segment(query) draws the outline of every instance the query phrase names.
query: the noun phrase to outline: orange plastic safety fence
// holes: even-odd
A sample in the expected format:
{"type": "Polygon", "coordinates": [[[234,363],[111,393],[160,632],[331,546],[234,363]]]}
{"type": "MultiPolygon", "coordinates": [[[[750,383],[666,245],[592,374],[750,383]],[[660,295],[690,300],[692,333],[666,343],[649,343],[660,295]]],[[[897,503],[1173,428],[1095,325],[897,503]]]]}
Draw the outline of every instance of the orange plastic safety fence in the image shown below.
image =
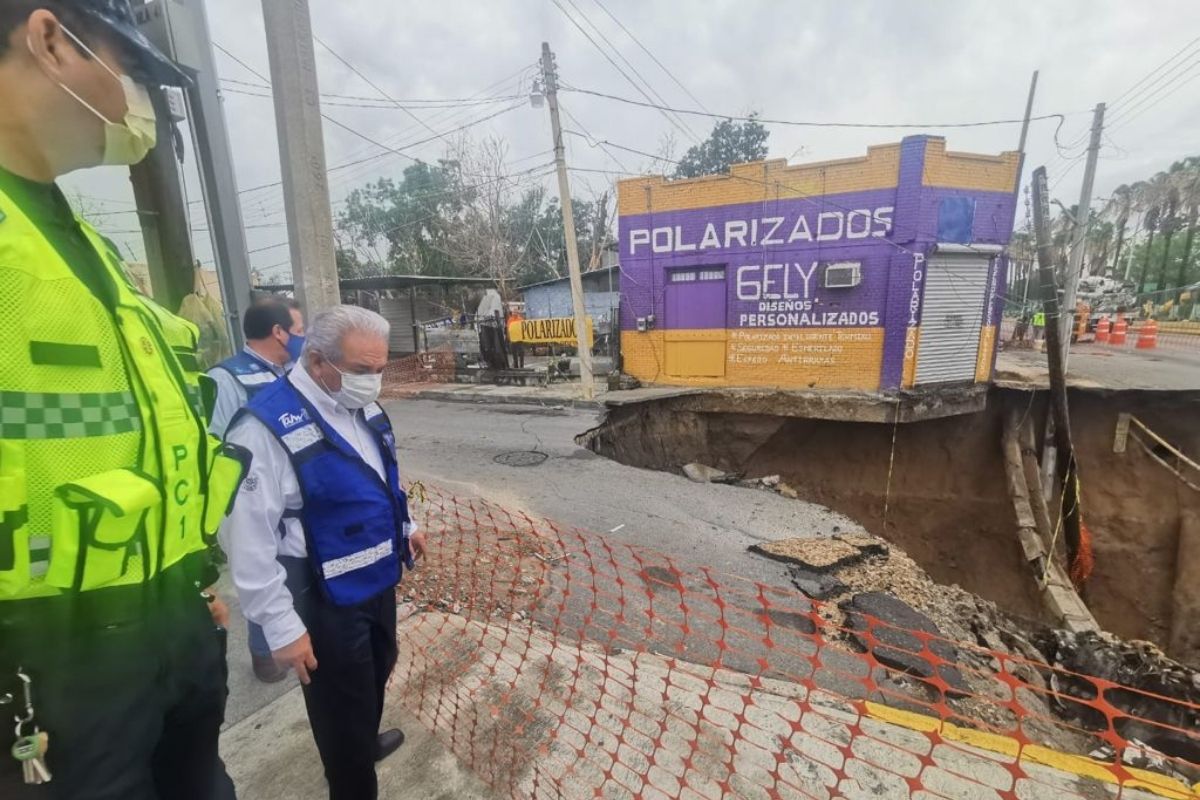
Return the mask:
{"type": "Polygon", "coordinates": [[[448,348],[410,355],[391,360],[384,369],[382,396],[392,398],[403,397],[419,391],[428,383],[446,383],[455,381],[456,360],[455,354],[448,348]]]}
{"type": "Polygon", "coordinates": [[[700,551],[688,563],[637,546],[424,487],[413,491],[413,514],[429,536],[429,558],[398,590],[417,610],[401,622],[401,658],[391,686],[395,696],[499,794],[520,798],[1021,798],[1196,797],[1190,785],[1200,778],[1200,706],[1052,666],[1037,660],[898,626],[870,612],[811,599],[785,584],[768,585],[711,569],[700,551]]]}

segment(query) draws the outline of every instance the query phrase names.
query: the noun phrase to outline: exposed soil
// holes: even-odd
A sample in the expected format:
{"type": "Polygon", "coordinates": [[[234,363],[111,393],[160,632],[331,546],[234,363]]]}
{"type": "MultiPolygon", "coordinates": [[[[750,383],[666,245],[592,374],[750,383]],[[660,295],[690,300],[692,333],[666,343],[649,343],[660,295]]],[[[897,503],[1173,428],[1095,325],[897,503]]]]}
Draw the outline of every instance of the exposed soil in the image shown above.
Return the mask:
{"type": "MultiPolygon", "coordinates": [[[[1044,396],[998,389],[990,394],[985,412],[899,425],[689,411],[682,401],[668,399],[612,409],[603,425],[580,439],[597,453],[637,467],[676,471],[692,461],[751,478],[777,476],[802,499],[821,503],[856,520],[872,533],[898,546],[938,583],[962,588],[996,605],[1008,615],[1034,623],[1050,623],[1015,536],[1016,522],[1007,490],[1001,454],[1001,428],[1008,407],[1030,414],[1039,433],[1046,415],[1044,396]]],[[[1192,457],[1200,453],[1200,393],[1098,392],[1072,391],[1071,412],[1083,487],[1084,519],[1093,536],[1096,569],[1083,595],[1102,626],[1120,636],[1168,645],[1183,506],[1200,505],[1200,498],[1132,442],[1124,454],[1113,454],[1113,438],[1119,413],[1132,413],[1192,457]]]]}

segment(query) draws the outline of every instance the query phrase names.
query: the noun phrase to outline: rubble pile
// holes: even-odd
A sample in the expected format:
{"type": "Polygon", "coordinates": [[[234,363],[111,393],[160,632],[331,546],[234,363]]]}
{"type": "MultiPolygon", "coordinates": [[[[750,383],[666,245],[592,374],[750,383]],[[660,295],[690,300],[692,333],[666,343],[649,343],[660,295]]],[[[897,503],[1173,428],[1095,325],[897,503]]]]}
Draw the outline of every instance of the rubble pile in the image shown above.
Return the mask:
{"type": "Polygon", "coordinates": [[[1030,717],[1021,723],[1034,740],[1071,752],[1105,756],[1100,739],[1085,732],[1106,732],[1110,720],[1095,708],[1100,689],[1087,675],[1121,686],[1103,689],[1104,699],[1118,710],[1111,724],[1118,734],[1137,745],[1121,755],[1126,762],[1195,783],[1200,776],[1200,741],[1200,672],[1172,660],[1150,642],[1126,641],[1107,633],[1075,633],[1053,629],[1006,614],[994,604],[953,585],[937,584],[905,553],[886,541],[869,535],[836,534],[823,539],[797,538],[751,546],[751,551],[786,564],[793,584],[808,597],[822,602],[817,611],[825,621],[828,641],[858,652],[868,651],[890,670],[898,683],[925,695],[931,703],[944,700],[970,721],[1003,732],[1016,723],[1008,709],[988,701],[997,683],[990,677],[1002,669],[999,657],[1012,656],[1005,666],[1029,687],[1019,689],[1021,704],[1030,717]],[[946,686],[944,699],[932,680],[934,667],[916,653],[922,650],[921,640],[907,630],[930,634],[930,648],[942,659],[963,669],[941,664],[937,684],[946,686]],[[868,626],[866,616],[883,621],[884,625],[868,626]],[[1088,702],[1073,703],[1071,696],[1088,702]]]}

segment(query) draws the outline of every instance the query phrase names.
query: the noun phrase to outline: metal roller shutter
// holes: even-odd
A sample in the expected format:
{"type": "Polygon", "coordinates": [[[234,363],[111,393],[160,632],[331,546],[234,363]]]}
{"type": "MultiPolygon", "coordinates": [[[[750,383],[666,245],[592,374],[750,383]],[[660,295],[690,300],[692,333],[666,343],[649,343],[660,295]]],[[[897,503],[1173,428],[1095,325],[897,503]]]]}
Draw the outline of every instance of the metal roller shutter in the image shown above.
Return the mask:
{"type": "Polygon", "coordinates": [[[394,354],[408,354],[414,352],[412,306],[409,296],[394,298],[385,296],[380,298],[380,313],[391,325],[389,340],[389,351],[394,354]]]}
{"type": "Polygon", "coordinates": [[[945,255],[933,257],[928,261],[918,350],[915,384],[926,384],[974,381],[991,264],[990,258],[970,255],[945,255]]]}

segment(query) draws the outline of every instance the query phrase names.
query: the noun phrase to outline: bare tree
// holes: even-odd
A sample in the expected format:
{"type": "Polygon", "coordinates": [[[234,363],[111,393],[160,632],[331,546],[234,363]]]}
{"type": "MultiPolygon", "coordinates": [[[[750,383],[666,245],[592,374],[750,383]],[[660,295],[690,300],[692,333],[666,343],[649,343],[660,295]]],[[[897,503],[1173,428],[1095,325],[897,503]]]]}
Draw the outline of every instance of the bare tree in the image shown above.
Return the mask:
{"type": "Polygon", "coordinates": [[[508,145],[500,139],[490,138],[476,144],[464,137],[452,146],[452,160],[458,163],[463,176],[462,210],[445,246],[445,252],[453,260],[477,274],[485,275],[495,280],[502,297],[508,298],[533,234],[532,230],[516,231],[510,210],[518,181],[508,173],[507,163],[508,145]]]}

